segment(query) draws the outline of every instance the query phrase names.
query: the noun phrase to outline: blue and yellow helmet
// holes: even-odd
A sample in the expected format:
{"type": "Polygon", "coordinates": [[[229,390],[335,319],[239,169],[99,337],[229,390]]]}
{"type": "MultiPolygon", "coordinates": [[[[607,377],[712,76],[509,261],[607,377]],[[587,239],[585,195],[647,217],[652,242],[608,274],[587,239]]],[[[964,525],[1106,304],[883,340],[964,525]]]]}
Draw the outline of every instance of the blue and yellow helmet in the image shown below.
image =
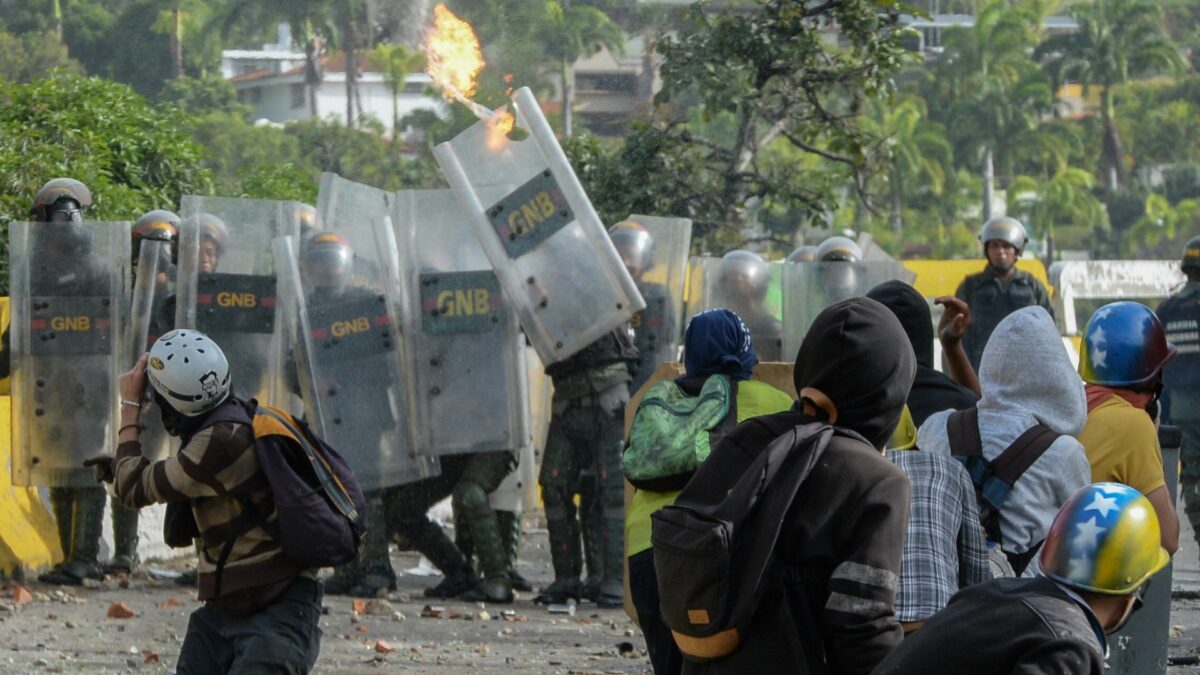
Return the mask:
{"type": "Polygon", "coordinates": [[[1168,344],[1162,323],[1149,307],[1136,302],[1122,301],[1104,305],[1093,314],[1086,327],[1081,345],[1079,372],[1086,383],[1116,387],[1129,387],[1150,382],[1159,372],[1164,364],[1175,355],[1175,348],[1168,344]]]}
{"type": "Polygon", "coordinates": [[[1040,565],[1045,575],[1065,585],[1082,590],[1111,595],[1126,595],[1136,590],[1170,561],[1170,556],[1161,545],[1159,524],[1153,505],[1137,490],[1120,483],[1104,482],[1081,488],[1061,507],[1052,524],[1040,554],[1040,565]]]}

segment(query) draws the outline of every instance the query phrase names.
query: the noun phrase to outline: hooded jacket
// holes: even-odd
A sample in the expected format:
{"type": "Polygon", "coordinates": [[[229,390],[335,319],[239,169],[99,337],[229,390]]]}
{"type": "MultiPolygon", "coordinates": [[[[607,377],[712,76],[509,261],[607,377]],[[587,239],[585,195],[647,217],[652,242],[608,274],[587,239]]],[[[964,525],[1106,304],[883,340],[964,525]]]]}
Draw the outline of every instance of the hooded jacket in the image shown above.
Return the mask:
{"type": "MultiPolygon", "coordinates": [[[[900,641],[903,635],[893,611],[910,503],[910,486],[905,474],[879,452],[899,422],[915,371],[915,359],[896,317],[878,302],[861,297],[838,302],[820,313],[808,332],[798,354],[794,376],[797,390],[828,402],[837,412],[834,425],[852,429],[873,443],[839,437],[830,443],[795,497],[783,521],[775,551],[777,565],[760,591],[763,597],[740,648],[727,657],[704,664],[685,662],[683,673],[777,672],[867,675],[900,641]]],[[[702,469],[712,475],[737,474],[719,467],[744,465],[743,455],[751,459],[791,428],[814,421],[811,415],[795,410],[748,419],[717,444],[702,469]]]]}
{"type": "Polygon", "coordinates": [[[935,368],[933,347],[934,333],[932,317],[927,301],[910,285],[900,280],[892,280],[876,286],[867,293],[867,297],[878,301],[894,313],[901,324],[914,350],[917,362],[916,376],[907,403],[914,422],[918,427],[934,413],[947,409],[961,410],[972,407],[977,403],[978,397],[970,390],[960,385],[935,368]]]}
{"type": "MultiPolygon", "coordinates": [[[[983,352],[979,375],[983,395],[977,406],[984,458],[992,461],[1025,431],[1040,422],[1061,435],[1017,481],[1000,514],[1000,526],[1004,551],[1011,555],[1024,553],[1043,540],[1058,509],[1077,490],[1091,482],[1091,472],[1085,451],[1076,438],[1086,422],[1087,410],[1083,384],[1072,365],[1049,313],[1038,306],[1018,310],[1000,322],[983,352]]],[[[925,451],[952,454],[946,424],[951,410],[932,415],[918,430],[918,446],[925,451]]]]}

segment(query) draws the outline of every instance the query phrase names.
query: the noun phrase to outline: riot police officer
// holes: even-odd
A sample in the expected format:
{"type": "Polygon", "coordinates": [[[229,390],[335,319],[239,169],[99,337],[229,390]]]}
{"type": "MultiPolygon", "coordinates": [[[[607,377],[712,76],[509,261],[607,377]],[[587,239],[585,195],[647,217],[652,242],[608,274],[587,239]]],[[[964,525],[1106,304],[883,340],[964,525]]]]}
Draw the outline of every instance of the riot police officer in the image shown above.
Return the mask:
{"type": "Polygon", "coordinates": [[[1179,426],[1183,433],[1183,467],[1181,477],[1186,514],[1200,541],[1200,236],[1195,236],[1186,243],[1181,262],[1181,269],[1187,277],[1187,284],[1158,307],[1157,314],[1166,329],[1166,340],[1176,348],[1176,357],[1165,364],[1163,373],[1164,393],[1163,419],[1166,423],[1179,426]]]}
{"type": "Polygon", "coordinates": [[[629,401],[630,366],[637,361],[637,351],[623,326],[605,335],[571,357],[546,368],[553,381],[552,417],[539,477],[544,503],[555,579],[536,600],[546,604],[558,604],[573,598],[586,597],[605,607],[620,607],[623,603],[624,548],[623,543],[624,479],[620,462],[625,404],[629,401]],[[585,582],[579,581],[584,562],[580,548],[581,534],[588,576],[585,582]],[[580,494],[580,505],[578,513],[572,497],[580,494]]]}
{"type": "Polygon", "coordinates": [[[782,361],[782,344],[783,326],[779,319],[772,315],[764,305],[771,281],[769,268],[766,262],[755,253],[744,250],[733,250],[722,257],[718,273],[717,306],[728,308],[742,318],[749,330],[757,352],[762,362],[782,361]]]}
{"type": "Polygon", "coordinates": [[[653,264],[655,240],[644,226],[632,221],[622,221],[612,226],[609,231],[610,237],[625,267],[635,282],[646,303],[646,309],[633,316],[631,322],[634,332],[634,342],[638,352],[638,360],[633,367],[631,391],[637,391],[655,371],[662,360],[675,358],[673,354],[662,354],[663,348],[672,345],[672,337],[669,332],[674,325],[671,300],[667,289],[663,284],[645,281],[644,274],[653,264]]]}
{"type": "Polygon", "coordinates": [[[1028,241],[1024,226],[1015,219],[1001,216],[991,219],[984,224],[979,237],[988,264],[982,272],[966,277],[954,294],[969,305],[973,321],[962,341],[973,368],[978,370],[984,346],[998,323],[1014,310],[1033,305],[1041,306],[1053,315],[1046,288],[1028,272],[1016,269],[1016,263],[1028,241]]]}
{"type": "Polygon", "coordinates": [[[847,298],[859,295],[858,266],[863,257],[861,249],[856,243],[847,237],[837,236],[825,239],[816,250],[816,257],[818,264],[818,289],[824,297],[822,305],[826,306],[847,298]]]}
{"type": "MultiPolygon", "coordinates": [[[[134,224],[131,230],[131,268],[134,272],[134,286],[143,241],[165,241],[169,245],[163,252],[167,258],[157,265],[157,278],[153,280],[156,301],[163,302],[170,291],[169,287],[177,254],[179,217],[171,211],[156,209],[143,214],[134,224]]],[[[138,526],[138,510],[125,507],[116,496],[111,496],[110,504],[115,551],[112,559],[103,567],[106,574],[131,573],[137,564],[138,526]]],[[[161,312],[152,312],[146,343],[138,347],[137,354],[150,346],[157,337],[173,327],[173,322],[164,322],[161,312]]],[[[144,447],[161,447],[165,442],[165,431],[157,426],[151,426],[143,432],[144,447]]],[[[148,402],[143,405],[154,406],[148,402]]]]}
{"type": "MultiPolygon", "coordinates": [[[[85,263],[90,241],[86,233],[79,229],[83,222],[83,212],[94,203],[90,191],[81,181],[69,178],[56,178],[46,183],[36,195],[30,213],[31,219],[57,229],[56,235],[44,252],[48,258],[62,258],[56,264],[66,267],[71,259],[79,261],[71,274],[54,279],[41,280],[45,287],[31,289],[39,295],[80,295],[84,289],[104,287],[97,272],[85,263]]],[[[103,572],[98,562],[104,505],[105,490],[97,485],[85,487],[50,486],[49,490],[64,561],[38,577],[41,582],[63,585],[82,585],[84,579],[103,579],[103,572]]],[[[10,368],[7,330],[4,335],[3,375],[7,376],[10,368]]],[[[72,382],[56,382],[56,387],[65,390],[73,388],[72,382]]]]}
{"type": "Polygon", "coordinates": [[[785,258],[785,262],[792,263],[815,262],[817,259],[817,254],[818,246],[805,245],[799,247],[794,250],[785,258]]]}

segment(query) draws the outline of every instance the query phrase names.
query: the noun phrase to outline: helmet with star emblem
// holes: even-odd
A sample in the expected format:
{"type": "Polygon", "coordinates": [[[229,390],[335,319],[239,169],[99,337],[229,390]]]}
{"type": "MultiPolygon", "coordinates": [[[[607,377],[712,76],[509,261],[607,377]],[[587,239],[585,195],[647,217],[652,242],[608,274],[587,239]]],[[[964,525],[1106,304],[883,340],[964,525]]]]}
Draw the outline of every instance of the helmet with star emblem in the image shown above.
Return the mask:
{"type": "Polygon", "coordinates": [[[1107,482],[1093,484],[1080,489],[1061,507],[1050,528],[1040,554],[1040,567],[1046,576],[1075,589],[1110,595],[1127,595],[1134,592],[1170,561],[1169,553],[1161,546],[1159,523],[1154,507],[1147,498],[1135,489],[1120,483],[1107,482]]]}
{"type": "Polygon", "coordinates": [[[1104,305],[1095,312],[1087,324],[1081,344],[1079,371],[1085,382],[1103,386],[1136,388],[1140,385],[1152,385],[1165,363],[1175,355],[1176,349],[1168,343],[1162,323],[1150,308],[1137,302],[1122,301],[1104,305]]]}

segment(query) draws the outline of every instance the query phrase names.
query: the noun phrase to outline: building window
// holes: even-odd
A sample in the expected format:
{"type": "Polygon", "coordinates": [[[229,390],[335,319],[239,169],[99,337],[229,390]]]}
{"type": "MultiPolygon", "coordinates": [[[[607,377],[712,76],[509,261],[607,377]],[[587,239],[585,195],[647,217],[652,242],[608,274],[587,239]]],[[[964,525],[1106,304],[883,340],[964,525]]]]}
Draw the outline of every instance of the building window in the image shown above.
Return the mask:
{"type": "Polygon", "coordinates": [[[304,107],[305,103],[305,85],[301,83],[291,85],[291,107],[295,109],[304,107]]]}
{"type": "Polygon", "coordinates": [[[406,81],[405,85],[402,92],[406,94],[413,94],[418,95],[423,94],[429,85],[427,83],[420,81],[406,81]]]}
{"type": "Polygon", "coordinates": [[[253,63],[244,63],[239,66],[240,74],[247,74],[255,72],[260,69],[257,64],[253,63]]]}
{"type": "Polygon", "coordinates": [[[575,79],[577,91],[633,93],[637,88],[637,78],[635,74],[629,73],[576,73],[575,79]]]}

